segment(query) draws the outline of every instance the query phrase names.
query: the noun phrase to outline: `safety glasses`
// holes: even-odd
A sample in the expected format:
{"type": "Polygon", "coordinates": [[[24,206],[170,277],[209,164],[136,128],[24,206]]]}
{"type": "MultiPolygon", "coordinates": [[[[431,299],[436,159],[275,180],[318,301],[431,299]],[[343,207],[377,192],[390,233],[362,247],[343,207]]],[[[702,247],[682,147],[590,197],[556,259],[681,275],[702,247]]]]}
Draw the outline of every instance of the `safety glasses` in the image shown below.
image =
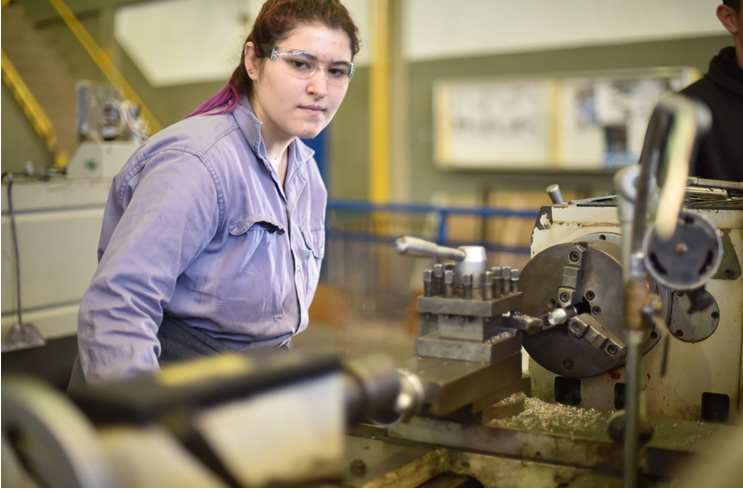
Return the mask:
{"type": "Polygon", "coordinates": [[[300,79],[309,79],[314,76],[321,67],[325,71],[327,81],[329,85],[342,87],[348,84],[354,73],[354,64],[349,62],[341,61],[326,63],[321,63],[316,56],[311,53],[298,50],[280,51],[278,47],[274,45],[264,43],[260,45],[264,53],[271,61],[276,62],[281,69],[293,76],[300,79]]]}

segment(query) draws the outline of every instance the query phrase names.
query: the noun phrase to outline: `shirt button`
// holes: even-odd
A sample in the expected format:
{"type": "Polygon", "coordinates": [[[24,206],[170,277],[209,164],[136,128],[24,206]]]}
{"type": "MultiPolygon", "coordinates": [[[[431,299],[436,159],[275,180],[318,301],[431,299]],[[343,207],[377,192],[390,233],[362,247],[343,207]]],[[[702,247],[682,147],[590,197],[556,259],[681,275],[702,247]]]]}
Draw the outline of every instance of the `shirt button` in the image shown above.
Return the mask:
{"type": "Polygon", "coordinates": [[[300,270],[300,266],[298,263],[296,266],[296,271],[299,272],[300,270]]]}

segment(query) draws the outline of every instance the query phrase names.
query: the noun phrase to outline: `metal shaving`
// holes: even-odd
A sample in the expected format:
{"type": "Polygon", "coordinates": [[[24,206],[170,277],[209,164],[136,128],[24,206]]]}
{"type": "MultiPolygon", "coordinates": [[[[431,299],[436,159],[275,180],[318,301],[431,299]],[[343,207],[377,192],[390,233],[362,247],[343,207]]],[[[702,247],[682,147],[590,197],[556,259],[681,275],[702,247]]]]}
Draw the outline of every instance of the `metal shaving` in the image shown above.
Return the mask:
{"type": "Polygon", "coordinates": [[[500,342],[513,337],[515,333],[512,331],[503,331],[487,339],[486,343],[493,345],[500,342]]]}
{"type": "MultiPolygon", "coordinates": [[[[513,404],[525,399],[525,396],[523,392],[519,392],[517,393],[513,393],[507,397],[501,400],[494,404],[496,406],[503,406],[513,404]]],[[[505,420],[504,418],[500,420],[505,420]]]]}
{"type": "Polygon", "coordinates": [[[549,403],[534,397],[525,398],[525,410],[512,417],[492,420],[488,424],[496,426],[523,428],[527,430],[549,432],[567,432],[571,435],[576,431],[580,431],[595,426],[603,415],[597,409],[589,409],[556,403],[549,403]]]}

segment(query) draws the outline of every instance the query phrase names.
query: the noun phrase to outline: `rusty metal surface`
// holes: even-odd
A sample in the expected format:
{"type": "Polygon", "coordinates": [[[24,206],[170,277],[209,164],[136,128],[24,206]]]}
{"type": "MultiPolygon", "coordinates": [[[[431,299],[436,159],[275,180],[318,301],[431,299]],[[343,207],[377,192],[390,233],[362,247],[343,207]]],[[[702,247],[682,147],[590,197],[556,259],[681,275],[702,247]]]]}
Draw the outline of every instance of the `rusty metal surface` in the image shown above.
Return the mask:
{"type": "Polygon", "coordinates": [[[487,317],[494,317],[505,312],[517,309],[521,303],[523,294],[518,292],[489,301],[466,299],[435,297],[429,297],[419,296],[417,302],[417,308],[419,312],[424,313],[487,317]]]}
{"type": "MultiPolygon", "coordinates": [[[[518,418],[504,419],[484,425],[470,424],[420,417],[395,425],[388,430],[389,437],[438,445],[444,447],[549,463],[595,469],[611,473],[619,473],[622,469],[622,445],[612,442],[607,431],[608,412],[591,411],[590,415],[572,413],[569,408],[564,416],[552,414],[536,415],[530,419],[518,418]]],[[[708,446],[716,437],[727,432],[729,427],[723,424],[689,422],[672,419],[651,419],[655,431],[653,437],[644,450],[645,473],[660,477],[669,477],[676,471],[676,467],[695,455],[709,453],[708,446]]],[[[576,411],[586,410],[573,407],[576,411]]]]}
{"type": "Polygon", "coordinates": [[[621,478],[616,474],[584,468],[468,452],[401,441],[372,439],[349,435],[346,442],[347,453],[344,459],[345,470],[337,485],[345,487],[359,487],[370,488],[391,487],[400,488],[433,486],[437,484],[458,483],[439,479],[454,474],[459,477],[470,477],[485,487],[561,487],[565,486],[594,487],[621,487],[621,478]]]}
{"type": "Polygon", "coordinates": [[[347,487],[416,487],[445,471],[442,451],[435,447],[413,443],[399,443],[383,440],[353,436],[347,436],[346,441],[346,450],[343,466],[344,472],[340,479],[340,485],[347,487]]]}
{"type": "Polygon", "coordinates": [[[416,343],[416,352],[418,356],[476,362],[496,362],[519,352],[521,348],[522,335],[514,330],[495,337],[491,340],[478,342],[453,339],[437,332],[419,337],[416,343]]]}

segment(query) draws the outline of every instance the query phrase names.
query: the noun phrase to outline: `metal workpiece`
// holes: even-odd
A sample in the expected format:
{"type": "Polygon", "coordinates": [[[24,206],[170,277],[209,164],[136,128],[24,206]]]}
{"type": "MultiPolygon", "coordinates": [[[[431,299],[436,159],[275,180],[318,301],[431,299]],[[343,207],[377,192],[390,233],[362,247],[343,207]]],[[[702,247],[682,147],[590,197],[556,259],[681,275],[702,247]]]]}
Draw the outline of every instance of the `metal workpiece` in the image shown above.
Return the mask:
{"type": "Polygon", "coordinates": [[[424,384],[426,397],[425,415],[446,416],[472,403],[498,392],[501,388],[513,386],[521,381],[521,352],[517,351],[506,358],[493,363],[463,361],[433,357],[418,357],[408,360],[404,367],[419,375],[424,384]]]}
{"type": "Polygon", "coordinates": [[[422,313],[468,316],[493,317],[500,315],[509,311],[518,309],[522,302],[523,296],[522,292],[518,292],[487,301],[472,299],[429,297],[420,296],[417,300],[417,310],[422,313]]]}
{"type": "Polygon", "coordinates": [[[553,326],[560,325],[567,322],[567,321],[576,316],[577,316],[578,312],[576,307],[571,305],[565,308],[558,308],[553,311],[549,312],[546,318],[548,325],[553,326]]]}
{"type": "Polygon", "coordinates": [[[522,339],[521,333],[511,329],[505,329],[481,343],[474,343],[470,340],[460,339],[452,339],[440,331],[419,337],[416,342],[416,354],[420,357],[429,357],[442,359],[488,363],[495,363],[516,353],[520,352],[522,339]]]}
{"type": "Polygon", "coordinates": [[[721,262],[723,249],[720,233],[710,222],[698,214],[686,211],[680,213],[677,226],[671,237],[664,239],[659,236],[655,228],[649,230],[643,241],[644,263],[647,270],[656,282],[676,290],[687,290],[699,287],[706,283],[715,275],[721,262]]]}

